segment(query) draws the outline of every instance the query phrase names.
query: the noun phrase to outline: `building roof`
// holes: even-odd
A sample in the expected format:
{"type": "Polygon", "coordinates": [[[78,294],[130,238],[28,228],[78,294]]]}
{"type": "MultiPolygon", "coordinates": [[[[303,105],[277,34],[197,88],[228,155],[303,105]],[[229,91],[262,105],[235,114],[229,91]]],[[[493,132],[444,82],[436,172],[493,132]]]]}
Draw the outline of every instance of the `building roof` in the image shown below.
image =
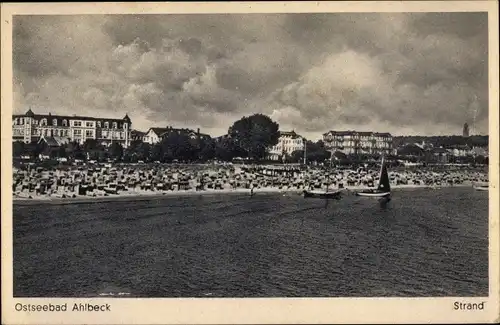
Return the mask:
{"type": "Polygon", "coordinates": [[[110,122],[124,123],[122,122],[132,123],[127,113],[124,118],[120,119],[113,118],[99,117],[95,117],[75,115],[60,115],[48,113],[49,114],[36,114],[30,109],[24,114],[12,114],[12,118],[26,117],[30,117],[36,120],[40,120],[46,117],[48,124],[52,125],[49,121],[56,119],[58,123],[58,127],[62,125],[62,120],[80,120],[97,121],[101,121],[102,123],[106,122],[110,122]]]}
{"type": "Polygon", "coordinates": [[[449,153],[447,152],[449,151],[444,148],[434,148],[433,150],[432,148],[432,153],[436,154],[443,153],[449,153]]]}
{"type": "Polygon", "coordinates": [[[34,115],[33,110],[32,112],[31,108],[26,112],[26,116],[31,117],[35,116],[34,115]]]}
{"type": "Polygon", "coordinates": [[[218,142],[222,141],[226,139],[230,139],[232,137],[229,134],[225,134],[214,138],[214,140],[218,142]]]}
{"type": "Polygon", "coordinates": [[[423,148],[416,144],[407,144],[397,149],[398,154],[405,155],[420,155],[424,154],[425,150],[423,148]]]}
{"type": "Polygon", "coordinates": [[[152,127],[145,133],[150,133],[148,132],[152,131],[159,136],[157,137],[163,137],[169,134],[173,133],[182,134],[197,135],[203,138],[210,138],[210,135],[201,133],[199,133],[199,129],[196,131],[186,128],[161,127],[152,127]]]}
{"type": "Polygon", "coordinates": [[[279,135],[282,136],[292,137],[293,139],[302,138],[304,138],[303,137],[299,135],[293,130],[291,131],[279,131],[279,135]]]}
{"type": "Polygon", "coordinates": [[[131,130],[131,136],[143,136],[147,133],[137,130],[131,130]]]}
{"type": "Polygon", "coordinates": [[[52,147],[58,147],[64,144],[65,144],[69,143],[70,139],[69,138],[52,136],[42,136],[39,141],[39,143],[43,141],[44,142],[49,146],[52,147]]]}
{"type": "Polygon", "coordinates": [[[393,136],[389,133],[384,132],[384,133],[375,132],[361,131],[335,131],[331,130],[323,134],[323,136],[331,135],[342,136],[366,136],[387,137],[391,137],[393,136]]]}

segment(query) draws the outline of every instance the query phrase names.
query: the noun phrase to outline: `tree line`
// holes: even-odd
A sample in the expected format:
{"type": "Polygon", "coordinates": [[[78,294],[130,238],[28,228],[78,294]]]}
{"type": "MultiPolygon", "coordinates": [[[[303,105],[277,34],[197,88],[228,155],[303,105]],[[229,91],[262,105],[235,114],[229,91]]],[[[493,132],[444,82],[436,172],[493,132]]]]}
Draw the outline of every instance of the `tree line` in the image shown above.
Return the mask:
{"type": "Polygon", "coordinates": [[[488,136],[477,135],[473,135],[468,137],[458,136],[393,136],[393,144],[396,148],[407,144],[418,143],[424,142],[431,145],[435,147],[451,148],[457,146],[482,147],[488,147],[488,136]]]}
{"type": "MultiPolygon", "coordinates": [[[[82,144],[72,142],[53,147],[48,146],[43,142],[36,142],[27,144],[20,142],[13,142],[13,157],[28,156],[35,159],[41,154],[54,158],[64,158],[85,160],[133,162],[205,162],[215,160],[229,162],[237,158],[255,162],[268,160],[269,149],[277,144],[280,136],[279,125],[266,115],[260,114],[255,114],[250,116],[239,119],[230,127],[226,136],[218,138],[212,138],[208,136],[193,136],[185,132],[171,132],[165,135],[158,144],[149,144],[139,140],[132,141],[128,148],[124,148],[120,143],[115,142],[108,146],[104,146],[93,139],[88,139],[82,144]]],[[[468,137],[454,136],[395,136],[393,140],[393,147],[398,147],[410,143],[419,143],[423,141],[434,146],[447,148],[459,145],[484,147],[488,145],[488,136],[472,136],[468,137]]],[[[331,153],[325,147],[323,141],[305,141],[307,162],[313,162],[322,163],[331,159],[331,153]]],[[[371,158],[378,159],[372,155],[345,155],[336,151],[334,160],[338,162],[346,162],[365,161],[371,158]]],[[[302,163],[304,158],[304,151],[300,150],[290,153],[279,154],[279,162],[290,163],[302,163]]]]}

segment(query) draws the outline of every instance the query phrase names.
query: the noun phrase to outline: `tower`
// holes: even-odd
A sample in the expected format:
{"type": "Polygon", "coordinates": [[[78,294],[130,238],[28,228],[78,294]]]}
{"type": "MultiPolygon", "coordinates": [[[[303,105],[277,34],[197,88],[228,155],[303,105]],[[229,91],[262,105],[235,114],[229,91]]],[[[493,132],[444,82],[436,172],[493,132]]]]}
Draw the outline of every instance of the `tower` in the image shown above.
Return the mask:
{"type": "Polygon", "coordinates": [[[32,127],[33,123],[35,116],[35,115],[31,109],[31,108],[25,113],[24,124],[24,142],[29,144],[32,140],[32,135],[33,129],[32,131],[33,125],[32,127]]]}
{"type": "Polygon", "coordinates": [[[465,123],[463,127],[463,137],[469,137],[469,127],[467,123],[465,123]]]}

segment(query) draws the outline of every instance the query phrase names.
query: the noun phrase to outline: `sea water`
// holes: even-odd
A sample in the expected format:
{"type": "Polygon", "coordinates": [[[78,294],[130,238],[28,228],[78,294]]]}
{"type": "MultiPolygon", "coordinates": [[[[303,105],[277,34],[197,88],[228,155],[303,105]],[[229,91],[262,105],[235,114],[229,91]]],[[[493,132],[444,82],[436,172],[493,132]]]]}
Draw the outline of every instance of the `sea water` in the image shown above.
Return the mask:
{"type": "Polygon", "coordinates": [[[425,189],[395,190],[391,202],[381,206],[376,199],[348,195],[339,200],[305,199],[296,194],[221,194],[150,198],[71,203],[15,203],[13,219],[14,235],[14,297],[77,297],[100,296],[133,297],[354,297],[390,296],[407,297],[442,296],[488,296],[488,192],[474,191],[470,188],[444,188],[439,190],[425,189]]]}

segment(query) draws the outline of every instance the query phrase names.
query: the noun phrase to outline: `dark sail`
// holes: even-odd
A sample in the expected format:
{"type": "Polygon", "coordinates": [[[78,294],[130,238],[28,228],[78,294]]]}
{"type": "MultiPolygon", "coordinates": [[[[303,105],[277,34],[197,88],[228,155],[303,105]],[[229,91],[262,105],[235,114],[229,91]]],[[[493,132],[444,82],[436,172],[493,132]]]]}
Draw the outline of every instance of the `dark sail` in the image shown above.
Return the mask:
{"type": "Polygon", "coordinates": [[[390,192],[390,184],[389,177],[385,161],[384,157],[382,160],[381,172],[380,173],[379,180],[378,191],[383,192],[390,192]]]}

